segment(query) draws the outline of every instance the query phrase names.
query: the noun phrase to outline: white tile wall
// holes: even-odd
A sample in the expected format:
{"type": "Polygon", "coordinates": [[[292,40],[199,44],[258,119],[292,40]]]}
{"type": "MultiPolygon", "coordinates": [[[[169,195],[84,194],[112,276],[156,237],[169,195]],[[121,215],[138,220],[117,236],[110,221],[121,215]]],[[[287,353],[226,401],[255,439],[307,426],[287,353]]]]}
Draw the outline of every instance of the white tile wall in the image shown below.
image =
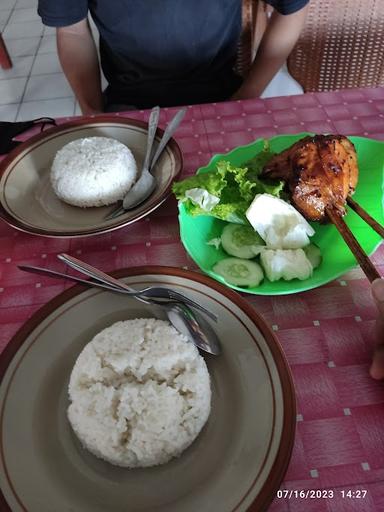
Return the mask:
{"type": "MultiPolygon", "coordinates": [[[[44,27],[37,13],[37,0],[0,0],[0,29],[13,63],[13,67],[9,70],[0,69],[0,121],[6,121],[25,120],[43,116],[62,117],[81,115],[79,107],[61,69],[57,55],[55,29],[50,27],[44,27]]],[[[290,93],[299,93],[300,89],[291,82],[289,76],[284,69],[275,79],[263,96],[272,96],[290,93]]],[[[97,32],[92,22],[93,34],[97,37],[97,32]]],[[[107,81],[102,76],[104,88],[107,81]]]]}

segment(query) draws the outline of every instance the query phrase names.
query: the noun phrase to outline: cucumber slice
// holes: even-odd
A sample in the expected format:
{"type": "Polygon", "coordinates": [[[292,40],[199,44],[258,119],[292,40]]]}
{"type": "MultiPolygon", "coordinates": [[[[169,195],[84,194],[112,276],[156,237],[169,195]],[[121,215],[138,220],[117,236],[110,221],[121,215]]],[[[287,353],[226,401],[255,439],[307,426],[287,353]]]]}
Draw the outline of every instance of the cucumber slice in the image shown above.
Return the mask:
{"type": "Polygon", "coordinates": [[[322,257],[320,249],[317,245],[316,245],[312,243],[302,248],[305,252],[306,256],[312,265],[314,269],[318,267],[322,261],[322,257]]]}
{"type": "Polygon", "coordinates": [[[227,283],[237,286],[248,287],[253,287],[258,286],[263,279],[263,272],[260,265],[247,259],[233,258],[225,258],[214,265],[213,271],[223,277],[227,283]]]}
{"type": "Polygon", "coordinates": [[[225,226],[222,232],[221,239],[222,247],[229,255],[244,259],[249,259],[254,257],[261,252],[262,249],[265,245],[263,240],[251,226],[230,223],[225,226]]]}

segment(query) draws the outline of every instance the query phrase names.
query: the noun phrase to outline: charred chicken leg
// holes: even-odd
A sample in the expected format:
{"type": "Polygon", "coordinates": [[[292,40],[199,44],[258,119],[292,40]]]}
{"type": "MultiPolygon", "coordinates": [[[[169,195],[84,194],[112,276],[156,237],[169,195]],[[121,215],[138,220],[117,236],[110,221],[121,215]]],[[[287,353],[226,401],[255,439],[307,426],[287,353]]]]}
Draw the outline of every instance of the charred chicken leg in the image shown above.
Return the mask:
{"type": "Polygon", "coordinates": [[[262,176],[273,179],[281,179],[285,181],[289,189],[292,201],[298,210],[309,220],[316,221],[323,220],[326,216],[326,212],[330,209],[336,214],[342,217],[345,213],[345,204],[348,196],[353,193],[357,184],[358,176],[357,155],[353,144],[346,137],[339,135],[316,135],[303,138],[281,153],[274,156],[263,169],[262,176]]]}

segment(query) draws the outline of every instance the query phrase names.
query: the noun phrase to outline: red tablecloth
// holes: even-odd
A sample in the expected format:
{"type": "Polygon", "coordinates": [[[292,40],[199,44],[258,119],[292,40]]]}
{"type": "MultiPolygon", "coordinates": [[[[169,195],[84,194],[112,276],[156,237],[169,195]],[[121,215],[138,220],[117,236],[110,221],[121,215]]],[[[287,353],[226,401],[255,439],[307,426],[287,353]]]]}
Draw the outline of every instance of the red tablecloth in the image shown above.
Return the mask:
{"type": "MultiPolygon", "coordinates": [[[[292,459],[280,490],[330,489],[334,491],[334,497],[306,498],[295,492],[274,500],[270,510],[274,512],[344,512],[378,512],[384,510],[384,384],[373,381],[367,374],[374,341],[374,321],[375,311],[367,281],[357,268],[340,279],[314,290],[294,295],[274,297],[245,296],[264,317],[275,332],[289,361],[297,392],[297,430],[292,459]],[[349,491],[364,490],[360,497],[347,497],[349,491]]],[[[56,254],[64,251],[77,256],[106,271],[124,267],[152,264],[195,267],[186,254],[179,240],[176,201],[172,198],[146,219],[111,233],[83,239],[48,239],[18,232],[0,222],[0,348],[4,347],[18,329],[38,308],[70,284],[21,272],[16,264],[25,263],[65,270],[56,259],[56,254]]],[[[182,149],[185,161],[184,176],[195,172],[198,167],[206,164],[212,155],[252,141],[256,138],[305,131],[365,136],[384,140],[384,88],[357,89],[335,92],[191,106],[175,136],[182,149]]],[[[380,246],[371,259],[383,275],[384,246],[380,246]]],[[[164,126],[177,109],[162,109],[160,124],[164,126]]],[[[124,114],[128,117],[148,119],[148,112],[137,111],[124,114]]]]}

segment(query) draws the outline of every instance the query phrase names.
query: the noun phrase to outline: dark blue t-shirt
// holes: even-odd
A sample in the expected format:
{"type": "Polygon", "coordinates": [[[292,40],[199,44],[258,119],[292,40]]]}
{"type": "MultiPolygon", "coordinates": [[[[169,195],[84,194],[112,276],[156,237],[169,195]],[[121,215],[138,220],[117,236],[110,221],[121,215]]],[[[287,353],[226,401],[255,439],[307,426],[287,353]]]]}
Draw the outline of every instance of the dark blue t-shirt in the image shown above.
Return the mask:
{"type": "MultiPolygon", "coordinates": [[[[103,71],[109,83],[107,95],[110,102],[127,104],[145,108],[157,104],[161,106],[207,102],[224,100],[231,96],[241,84],[241,79],[233,71],[238,41],[241,31],[241,0],[122,0],[115,2],[104,0],[38,0],[38,11],[45,25],[57,27],[67,26],[81,21],[90,13],[100,33],[100,52],[103,71]]],[[[283,14],[295,12],[306,4],[309,0],[269,0],[270,4],[283,14]]]]}

